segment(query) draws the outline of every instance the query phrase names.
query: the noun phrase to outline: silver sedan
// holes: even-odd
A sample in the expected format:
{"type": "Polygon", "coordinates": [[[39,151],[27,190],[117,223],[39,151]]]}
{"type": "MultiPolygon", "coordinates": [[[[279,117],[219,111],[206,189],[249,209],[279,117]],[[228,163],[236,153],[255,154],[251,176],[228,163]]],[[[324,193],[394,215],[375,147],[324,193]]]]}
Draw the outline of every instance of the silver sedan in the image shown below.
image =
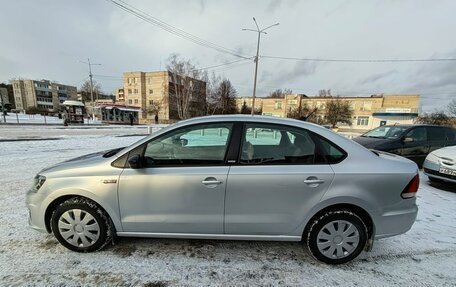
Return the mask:
{"type": "Polygon", "coordinates": [[[29,222],[32,228],[53,234],[62,245],[74,251],[87,252],[99,250],[113,242],[116,236],[160,237],[171,238],[250,240],[300,241],[315,259],[331,264],[345,263],[355,258],[364,250],[371,250],[374,240],[404,233],[410,229],[417,215],[416,196],[419,182],[417,164],[398,156],[369,150],[325,128],[301,121],[268,117],[235,115],[203,117],[182,121],[159,131],[128,147],[79,157],[42,170],[35,176],[32,188],[27,192],[27,205],[30,215],[29,222]]]}

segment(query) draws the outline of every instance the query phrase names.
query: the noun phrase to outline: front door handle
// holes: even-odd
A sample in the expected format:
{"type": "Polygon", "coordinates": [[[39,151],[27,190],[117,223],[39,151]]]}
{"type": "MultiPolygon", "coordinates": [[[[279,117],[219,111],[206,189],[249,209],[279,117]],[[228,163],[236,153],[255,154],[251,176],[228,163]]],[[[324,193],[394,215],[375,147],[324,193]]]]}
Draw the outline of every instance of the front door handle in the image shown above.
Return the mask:
{"type": "Polygon", "coordinates": [[[203,186],[204,185],[208,188],[214,188],[223,183],[222,182],[222,181],[217,180],[215,177],[206,177],[202,182],[203,186]]]}

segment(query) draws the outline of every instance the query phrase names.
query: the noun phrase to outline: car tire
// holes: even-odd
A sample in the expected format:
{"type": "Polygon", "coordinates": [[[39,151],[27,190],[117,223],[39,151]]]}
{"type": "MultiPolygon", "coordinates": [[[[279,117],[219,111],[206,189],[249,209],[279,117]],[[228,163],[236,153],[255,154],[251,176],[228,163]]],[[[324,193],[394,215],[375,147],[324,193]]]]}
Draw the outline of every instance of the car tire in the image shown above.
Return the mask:
{"type": "Polygon", "coordinates": [[[51,225],[52,231],[57,240],[64,246],[72,251],[81,252],[89,252],[101,250],[108,244],[113,242],[115,234],[115,230],[109,217],[103,209],[94,202],[88,199],[80,197],[75,197],[65,201],[56,207],[51,218],[51,225]]]}
{"type": "Polygon", "coordinates": [[[304,235],[304,242],[309,253],[317,260],[329,264],[341,264],[349,262],[358,256],[366,246],[368,237],[368,233],[366,225],[360,217],[353,212],[348,210],[331,210],[318,215],[312,219],[308,226],[307,231],[304,235]]]}

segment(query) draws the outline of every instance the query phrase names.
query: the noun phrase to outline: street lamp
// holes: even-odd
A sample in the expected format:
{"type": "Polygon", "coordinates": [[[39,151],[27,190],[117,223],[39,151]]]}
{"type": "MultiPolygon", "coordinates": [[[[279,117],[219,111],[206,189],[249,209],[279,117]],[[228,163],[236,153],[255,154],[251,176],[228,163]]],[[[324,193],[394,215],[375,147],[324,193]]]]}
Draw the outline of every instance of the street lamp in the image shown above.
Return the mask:
{"type": "Polygon", "coordinates": [[[253,21],[254,21],[256,26],[256,30],[254,29],[241,29],[244,31],[249,31],[258,33],[257,48],[255,60],[255,65],[254,84],[253,91],[252,108],[251,113],[252,117],[254,115],[255,101],[256,94],[257,74],[258,68],[259,52],[260,38],[261,34],[267,34],[265,31],[268,29],[279,25],[279,23],[276,23],[267,27],[263,29],[260,29],[255,17],[253,17],[253,21]]]}

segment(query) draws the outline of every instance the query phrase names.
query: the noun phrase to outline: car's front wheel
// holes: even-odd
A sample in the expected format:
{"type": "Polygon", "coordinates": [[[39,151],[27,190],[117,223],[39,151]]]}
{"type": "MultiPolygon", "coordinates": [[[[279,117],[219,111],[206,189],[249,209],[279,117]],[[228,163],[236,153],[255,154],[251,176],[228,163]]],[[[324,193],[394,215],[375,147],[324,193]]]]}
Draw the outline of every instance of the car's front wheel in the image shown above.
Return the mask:
{"type": "Polygon", "coordinates": [[[334,210],[325,212],[314,218],[309,224],[308,231],[304,238],[309,252],[317,260],[330,264],[342,264],[351,261],[359,255],[365,247],[367,240],[367,227],[361,218],[354,213],[348,210],[334,210]]]}
{"type": "Polygon", "coordinates": [[[67,200],[57,206],[51,217],[51,224],[54,235],[61,244],[71,250],[79,252],[88,252],[100,250],[113,240],[113,228],[110,220],[105,211],[92,201],[85,198],[76,197],[67,200]]]}

